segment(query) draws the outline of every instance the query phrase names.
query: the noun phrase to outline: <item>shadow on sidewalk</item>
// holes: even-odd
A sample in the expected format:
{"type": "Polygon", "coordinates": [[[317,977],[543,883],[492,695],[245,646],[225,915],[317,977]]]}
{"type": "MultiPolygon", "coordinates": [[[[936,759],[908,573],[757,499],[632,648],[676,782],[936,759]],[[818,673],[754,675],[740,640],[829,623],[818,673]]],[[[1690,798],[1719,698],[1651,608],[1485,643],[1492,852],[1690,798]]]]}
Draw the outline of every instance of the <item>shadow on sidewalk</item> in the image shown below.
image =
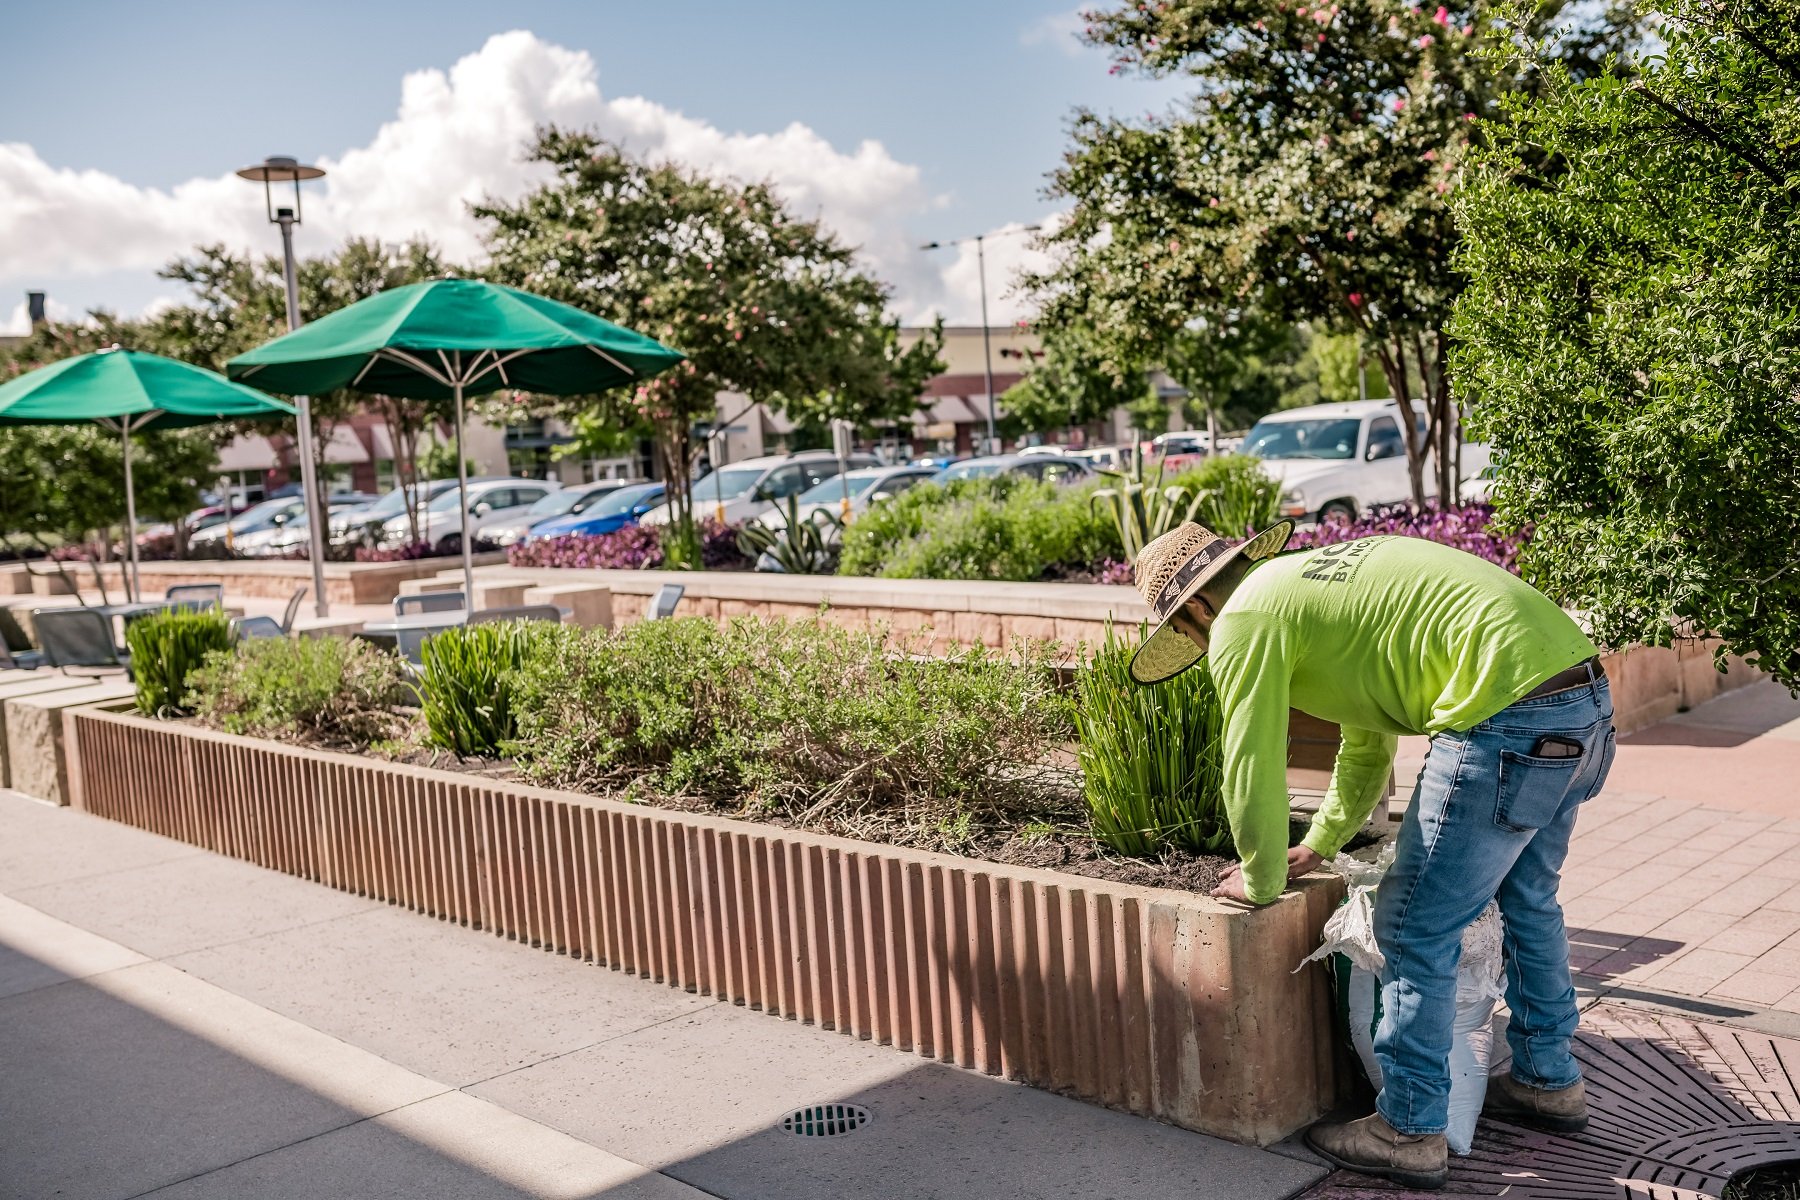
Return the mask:
{"type": "MultiPolygon", "coordinates": [[[[511,1200],[533,1196],[458,1157],[455,1146],[431,1146],[343,1105],[106,991],[106,976],[78,980],[0,943],[0,1091],[0,1196],[136,1197],[153,1191],[160,1200],[407,1196],[511,1200]]],[[[652,1197],[651,1179],[605,1193],[652,1197]]],[[[347,1090],[369,1085],[366,1080],[345,1080],[347,1090]]]]}

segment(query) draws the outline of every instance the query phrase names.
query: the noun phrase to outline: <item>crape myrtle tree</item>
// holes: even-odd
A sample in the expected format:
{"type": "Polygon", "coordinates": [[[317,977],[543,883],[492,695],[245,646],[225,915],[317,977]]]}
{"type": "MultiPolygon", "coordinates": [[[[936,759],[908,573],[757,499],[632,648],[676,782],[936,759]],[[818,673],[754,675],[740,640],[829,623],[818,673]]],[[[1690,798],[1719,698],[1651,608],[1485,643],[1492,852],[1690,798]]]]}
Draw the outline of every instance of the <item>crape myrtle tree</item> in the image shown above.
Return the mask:
{"type": "MultiPolygon", "coordinates": [[[[158,274],[188,286],[190,298],[141,322],[140,347],[223,371],[227,360],[287,332],[283,263],[278,257],[241,254],[212,244],[173,261],[158,274]]],[[[460,274],[429,242],[417,238],[402,244],[386,244],[371,238],[352,238],[328,255],[300,259],[297,263],[297,287],[302,320],[313,320],[392,287],[460,274]]],[[[401,479],[415,472],[421,434],[448,416],[448,401],[421,401],[340,390],[312,397],[315,465],[322,480],[326,452],[336,427],[367,406],[387,422],[401,479]]],[[[415,541],[418,537],[418,503],[409,500],[407,510],[415,541]]]]}
{"type": "Polygon", "coordinates": [[[675,164],[640,161],[592,133],[545,127],[529,157],[550,167],[554,177],[514,203],[489,202],[474,209],[490,222],[491,277],[574,305],[683,351],[686,361],[652,379],[608,395],[574,399],[565,411],[576,417],[651,428],[669,494],[677,542],[694,549],[689,478],[696,456],[694,425],[713,419],[719,393],[733,392],[782,410],[804,425],[839,417],[870,425],[911,415],[927,378],[941,370],[937,332],[901,349],[898,322],[886,313],[888,290],[854,262],[854,251],[818,222],[795,216],[768,185],[713,179],[675,164]]]}
{"type": "Polygon", "coordinates": [[[1537,95],[1508,102],[1455,205],[1465,235],[1457,262],[1471,280],[1457,307],[1452,365],[1499,466],[1493,497],[1500,521],[1536,528],[1520,559],[1526,573],[1558,599],[1589,614],[1597,638],[1610,644],[1665,643],[1678,634],[1712,633],[1792,690],[1800,679],[1800,3],[1679,0],[1658,5],[1667,48],[1630,79],[1613,73],[1581,81],[1541,54],[1532,55],[1544,81],[1537,95]]]}
{"type": "Polygon", "coordinates": [[[1131,121],[1078,111],[1066,160],[1051,178],[1050,197],[1072,203],[1070,218],[1046,238],[1059,263],[1033,280],[1047,325],[1092,323],[1126,359],[1159,360],[1169,337],[1201,320],[1225,328],[1246,307],[1326,333],[1354,333],[1379,364],[1402,410],[1414,500],[1423,502],[1426,455],[1435,449],[1437,492],[1453,495],[1457,410],[1450,383],[1444,326],[1461,283],[1450,262],[1458,237],[1446,200],[1500,95],[1533,82],[1472,51],[1494,36],[1531,37],[1564,26],[1556,52],[1582,74],[1591,71],[1606,47],[1629,36],[1631,24],[1613,18],[1574,28],[1563,0],[1551,0],[1523,13],[1523,24],[1498,25],[1495,0],[1438,5],[1379,0],[1316,4],[1303,0],[1164,0],[1107,6],[1088,13],[1087,40],[1113,54],[1115,71],[1190,78],[1195,94],[1169,114],[1131,121]]]}

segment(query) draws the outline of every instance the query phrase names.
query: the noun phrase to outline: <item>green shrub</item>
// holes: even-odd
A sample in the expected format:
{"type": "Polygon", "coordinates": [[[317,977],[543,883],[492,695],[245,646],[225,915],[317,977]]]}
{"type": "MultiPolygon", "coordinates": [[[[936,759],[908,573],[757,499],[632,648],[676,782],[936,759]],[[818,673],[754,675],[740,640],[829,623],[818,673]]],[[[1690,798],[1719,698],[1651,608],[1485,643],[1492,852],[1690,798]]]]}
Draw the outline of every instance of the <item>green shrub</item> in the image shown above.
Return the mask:
{"type": "Polygon", "coordinates": [[[211,611],[157,613],[127,623],[125,631],[139,711],[148,716],[183,713],[191,674],[202,666],[210,652],[227,651],[233,643],[230,622],[221,612],[211,611]]]}
{"type": "Polygon", "coordinates": [[[1049,661],[1041,655],[969,650],[932,660],[897,653],[878,635],[808,620],[788,622],[741,618],[723,629],[705,618],[636,623],[617,631],[564,629],[534,645],[516,679],[513,700],[519,731],[512,748],[526,777],[548,784],[598,789],[637,780],[662,793],[696,796],[735,807],[779,810],[796,817],[904,812],[912,819],[939,819],[972,808],[1005,808],[1043,794],[1045,761],[1068,736],[1066,704],[1057,697],[1049,661]]]}
{"type": "Polygon", "coordinates": [[[1060,487],[1013,475],[917,486],[859,516],[845,529],[839,573],[894,578],[1031,581],[1059,569],[1081,569],[1120,553],[1118,532],[1110,520],[1090,507],[1091,487],[1060,487]]]}
{"type": "Polygon", "coordinates": [[[556,627],[544,622],[500,622],[449,628],[424,640],[419,688],[428,741],[466,757],[495,754],[514,737],[516,726],[512,696],[515,672],[521,666],[534,639],[556,627]]]}
{"type": "Polygon", "coordinates": [[[316,738],[364,745],[390,736],[398,720],[391,706],[401,692],[402,676],[398,658],[359,639],[317,638],[249,640],[233,650],[215,651],[190,678],[190,702],[203,722],[232,733],[288,738],[316,738]]]}
{"type": "Polygon", "coordinates": [[[1103,648],[1078,682],[1075,718],[1085,793],[1095,837],[1123,854],[1150,857],[1172,847],[1195,853],[1220,851],[1231,840],[1222,804],[1221,716],[1216,694],[1204,663],[1169,681],[1146,687],[1132,681],[1127,669],[1135,644],[1124,644],[1109,626],[1103,648]]]}
{"type": "Polygon", "coordinates": [[[1200,502],[1192,518],[1222,536],[1240,538],[1273,524],[1278,517],[1281,487],[1263,468],[1259,460],[1245,455],[1228,454],[1207,458],[1191,470],[1185,471],[1174,480],[1174,485],[1198,493],[1200,502]]]}

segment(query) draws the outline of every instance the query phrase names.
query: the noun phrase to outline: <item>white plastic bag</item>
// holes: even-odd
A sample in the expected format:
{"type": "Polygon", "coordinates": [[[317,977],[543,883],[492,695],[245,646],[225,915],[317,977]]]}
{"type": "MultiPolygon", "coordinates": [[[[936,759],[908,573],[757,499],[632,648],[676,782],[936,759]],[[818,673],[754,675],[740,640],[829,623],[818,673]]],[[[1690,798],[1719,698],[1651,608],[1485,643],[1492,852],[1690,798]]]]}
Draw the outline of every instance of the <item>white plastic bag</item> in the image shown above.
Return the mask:
{"type": "MultiPolygon", "coordinates": [[[[1394,857],[1390,842],[1371,865],[1341,854],[1326,866],[1346,879],[1349,889],[1345,901],[1325,924],[1320,947],[1301,963],[1326,960],[1334,973],[1336,1018],[1375,1088],[1381,1088],[1381,1070],[1372,1045],[1382,1014],[1379,976],[1385,960],[1374,934],[1373,908],[1376,889],[1394,857]]],[[[1468,1155],[1484,1099],[1492,1051],[1491,1023],[1495,1001],[1503,995],[1503,924],[1497,905],[1491,902],[1464,933],[1457,979],[1456,1013],[1449,1069],[1451,1081],[1447,1141],[1453,1154],[1468,1155]]]]}

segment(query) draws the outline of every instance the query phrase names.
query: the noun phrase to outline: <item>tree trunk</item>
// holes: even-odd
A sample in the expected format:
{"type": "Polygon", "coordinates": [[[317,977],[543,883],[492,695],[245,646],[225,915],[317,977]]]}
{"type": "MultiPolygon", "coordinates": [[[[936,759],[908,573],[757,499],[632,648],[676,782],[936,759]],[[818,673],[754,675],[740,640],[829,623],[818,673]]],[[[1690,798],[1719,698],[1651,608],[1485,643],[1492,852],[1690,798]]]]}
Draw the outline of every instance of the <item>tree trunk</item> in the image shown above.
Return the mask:
{"type": "Polygon", "coordinates": [[[1430,424],[1422,437],[1417,427],[1417,416],[1413,406],[1404,341],[1396,335],[1380,345],[1377,354],[1383,371],[1401,413],[1401,429],[1412,502],[1416,508],[1424,508],[1424,464],[1429,445],[1430,424]]]}

